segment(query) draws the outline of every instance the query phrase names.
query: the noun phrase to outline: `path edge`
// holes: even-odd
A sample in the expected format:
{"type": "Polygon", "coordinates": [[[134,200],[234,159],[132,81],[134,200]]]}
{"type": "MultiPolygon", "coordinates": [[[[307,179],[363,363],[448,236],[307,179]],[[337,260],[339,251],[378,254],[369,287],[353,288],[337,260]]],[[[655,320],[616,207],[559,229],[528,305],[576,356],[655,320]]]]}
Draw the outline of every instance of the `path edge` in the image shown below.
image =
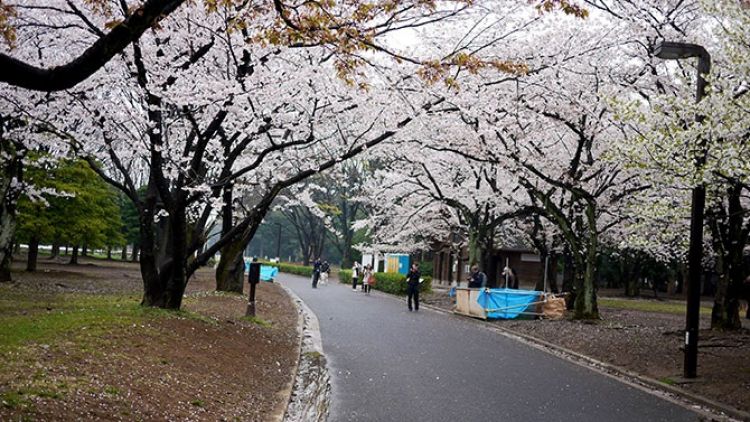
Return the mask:
{"type": "Polygon", "coordinates": [[[288,397],[282,417],[276,419],[285,422],[326,422],[328,417],[331,403],[331,382],[326,360],[323,350],[318,318],[299,296],[283,284],[278,283],[290,297],[298,311],[298,323],[299,355],[294,379],[287,391],[288,397]]]}

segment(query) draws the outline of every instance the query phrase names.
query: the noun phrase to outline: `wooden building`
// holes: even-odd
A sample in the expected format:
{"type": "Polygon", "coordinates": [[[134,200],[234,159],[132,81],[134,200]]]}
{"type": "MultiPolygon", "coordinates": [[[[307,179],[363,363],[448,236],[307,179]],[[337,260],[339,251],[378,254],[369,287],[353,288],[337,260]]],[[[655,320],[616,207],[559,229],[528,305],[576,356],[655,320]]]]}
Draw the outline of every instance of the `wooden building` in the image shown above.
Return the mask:
{"type": "MultiPolygon", "coordinates": [[[[502,247],[494,250],[487,268],[480,268],[488,277],[488,286],[493,287],[503,287],[505,283],[502,274],[506,264],[516,271],[519,281],[519,288],[526,289],[533,289],[537,282],[543,280],[544,264],[536,252],[528,248],[520,248],[502,247]]],[[[450,286],[453,281],[460,282],[465,286],[470,270],[468,262],[468,248],[464,247],[458,252],[445,245],[436,245],[432,250],[433,262],[433,285],[440,286],[450,286]]]]}

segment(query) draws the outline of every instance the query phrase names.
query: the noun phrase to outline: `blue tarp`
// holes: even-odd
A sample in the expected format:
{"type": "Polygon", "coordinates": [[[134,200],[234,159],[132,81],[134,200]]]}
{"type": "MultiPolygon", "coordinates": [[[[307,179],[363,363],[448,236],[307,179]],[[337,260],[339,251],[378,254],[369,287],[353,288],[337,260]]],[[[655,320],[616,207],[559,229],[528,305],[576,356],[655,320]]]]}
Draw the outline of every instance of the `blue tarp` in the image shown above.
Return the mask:
{"type": "Polygon", "coordinates": [[[269,266],[262,265],[260,269],[260,279],[263,281],[271,281],[275,278],[278,273],[278,269],[277,267],[269,266]]]}
{"type": "Polygon", "coordinates": [[[526,310],[530,303],[536,302],[542,293],[538,291],[509,289],[499,288],[501,289],[487,289],[481,291],[476,302],[486,310],[490,310],[487,314],[487,318],[492,318],[513,319],[526,310]]]}
{"type": "MultiPolygon", "coordinates": [[[[260,279],[263,281],[272,281],[277,276],[278,272],[278,268],[273,266],[261,265],[260,272],[260,279]]],[[[245,260],[245,272],[248,273],[250,265],[250,261],[245,260]]]]}
{"type": "Polygon", "coordinates": [[[260,279],[264,281],[272,281],[276,276],[279,272],[279,268],[273,267],[269,265],[261,265],[260,268],[260,279]]]}

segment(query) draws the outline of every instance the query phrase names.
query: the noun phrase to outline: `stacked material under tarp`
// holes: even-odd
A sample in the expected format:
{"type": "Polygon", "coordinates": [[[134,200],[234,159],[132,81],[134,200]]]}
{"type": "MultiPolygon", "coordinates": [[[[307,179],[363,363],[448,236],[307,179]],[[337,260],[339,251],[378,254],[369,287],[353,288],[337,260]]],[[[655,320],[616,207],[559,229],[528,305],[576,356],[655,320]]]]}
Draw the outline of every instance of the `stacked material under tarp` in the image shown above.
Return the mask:
{"type": "Polygon", "coordinates": [[[487,318],[492,318],[513,319],[522,314],[536,314],[534,305],[543,301],[544,293],[539,291],[498,288],[499,289],[485,289],[479,292],[477,302],[485,311],[487,318]]]}
{"type": "Polygon", "coordinates": [[[278,269],[277,267],[262,265],[260,269],[260,279],[263,281],[271,281],[275,278],[278,273],[278,269]]]}
{"type": "Polygon", "coordinates": [[[557,320],[564,318],[566,309],[565,299],[561,297],[555,297],[552,295],[548,295],[548,296],[542,305],[542,311],[543,317],[548,319],[557,320]]]}

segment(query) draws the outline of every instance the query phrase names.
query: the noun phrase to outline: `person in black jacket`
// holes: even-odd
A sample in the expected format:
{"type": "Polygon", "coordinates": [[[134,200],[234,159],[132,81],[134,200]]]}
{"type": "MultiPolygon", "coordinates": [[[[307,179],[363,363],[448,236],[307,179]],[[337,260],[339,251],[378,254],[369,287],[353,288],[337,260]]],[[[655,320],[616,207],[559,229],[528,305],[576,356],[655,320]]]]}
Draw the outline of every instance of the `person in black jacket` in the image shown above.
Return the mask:
{"type": "Polygon", "coordinates": [[[471,268],[471,272],[468,278],[468,288],[482,288],[486,287],[487,282],[487,278],[485,274],[479,270],[478,265],[473,265],[471,268]]]}
{"type": "Polygon", "coordinates": [[[321,263],[319,258],[318,258],[314,261],[313,265],[312,284],[312,288],[317,288],[317,285],[320,277],[321,269],[321,263]]]}
{"type": "Polygon", "coordinates": [[[412,298],[414,302],[414,311],[419,311],[419,287],[421,274],[418,268],[417,264],[412,264],[411,268],[407,275],[406,279],[407,283],[407,293],[408,297],[407,302],[409,311],[412,311],[412,298]]]}

